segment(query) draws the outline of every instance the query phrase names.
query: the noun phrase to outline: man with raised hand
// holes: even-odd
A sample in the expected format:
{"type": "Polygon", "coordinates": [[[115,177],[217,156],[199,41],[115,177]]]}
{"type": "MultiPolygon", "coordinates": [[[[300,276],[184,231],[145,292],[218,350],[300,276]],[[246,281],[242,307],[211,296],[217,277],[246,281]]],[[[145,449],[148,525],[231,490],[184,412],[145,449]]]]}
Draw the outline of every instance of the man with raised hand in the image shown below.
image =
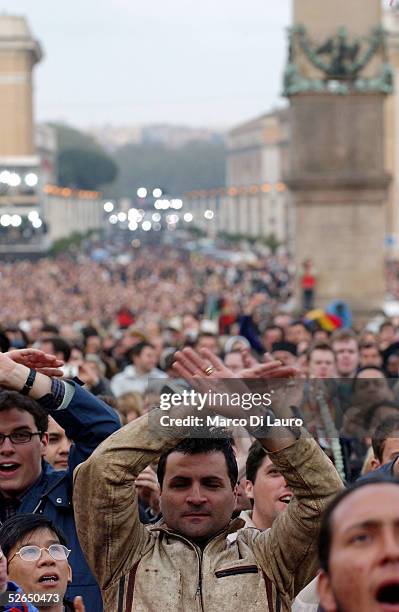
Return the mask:
{"type": "MultiPolygon", "coordinates": [[[[233,543],[226,537],[245,525],[241,519],[231,520],[236,498],[237,467],[231,446],[226,439],[183,438],[185,431],[176,427],[171,434],[160,427],[149,429],[149,423],[159,421],[163,412],[157,408],[128,425],[107,440],[75,471],[74,504],[79,539],[87,559],[101,587],[107,612],[147,612],[165,610],[184,612],[191,610],[214,612],[248,609],[252,612],[274,610],[281,604],[285,611],[295,596],[317,573],[317,555],[315,549],[323,508],[343,485],[335,469],[314,440],[302,436],[300,431],[275,427],[270,429],[267,437],[260,431],[260,442],[269,453],[295,495],[285,512],[278,517],[269,531],[241,529],[233,543]],[[134,480],[144,468],[157,458],[163,521],[149,529],[140,524],[134,480]]],[[[204,350],[200,356],[188,348],[176,354],[176,371],[194,384],[235,378],[211,351],[204,350]]],[[[295,370],[272,361],[264,365],[262,377],[275,378],[294,374],[295,370]]],[[[175,418],[182,418],[195,411],[179,406],[168,411],[175,418]]],[[[244,414],[241,409],[219,407],[218,412],[227,416],[244,414]]]]}
{"type": "Polygon", "coordinates": [[[0,393],[0,525],[14,515],[24,513],[42,514],[53,521],[65,534],[72,550],[70,561],[74,574],[67,595],[70,599],[79,594],[84,597],[87,612],[102,612],[102,601],[98,586],[89,569],[78,542],[72,505],[72,475],[75,467],[90,456],[91,452],[106,438],[119,428],[119,420],[114,411],[74,382],[52,378],[47,374],[59,376],[59,361],[42,353],[28,349],[20,352],[0,353],[0,385],[3,389],[0,393]],[[68,470],[56,471],[43,459],[48,442],[48,417],[50,413],[74,443],[69,454],[68,470]]]}

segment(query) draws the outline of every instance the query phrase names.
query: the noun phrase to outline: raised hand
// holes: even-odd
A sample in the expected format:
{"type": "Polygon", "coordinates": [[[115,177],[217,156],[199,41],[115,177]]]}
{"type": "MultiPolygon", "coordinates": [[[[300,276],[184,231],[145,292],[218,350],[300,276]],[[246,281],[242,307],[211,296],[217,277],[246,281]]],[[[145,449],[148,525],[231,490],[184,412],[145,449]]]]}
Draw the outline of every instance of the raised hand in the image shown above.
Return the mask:
{"type": "Polygon", "coordinates": [[[181,351],[177,351],[175,355],[175,361],[173,366],[180,375],[187,380],[196,379],[220,379],[237,378],[236,374],[226,367],[220,359],[207,349],[202,349],[200,355],[192,349],[187,347],[181,351]]]}
{"type": "Polygon", "coordinates": [[[153,511],[155,513],[159,513],[160,509],[160,489],[156,473],[151,466],[147,466],[137,477],[135,481],[135,485],[139,495],[142,500],[146,501],[153,511]]]}
{"type": "Polygon", "coordinates": [[[64,362],[58,359],[53,355],[49,354],[37,349],[29,348],[24,349],[18,349],[9,351],[3,354],[14,362],[36,370],[37,371],[48,376],[62,377],[63,373],[60,367],[64,362]]]}
{"type": "Polygon", "coordinates": [[[237,405],[232,406],[226,400],[231,394],[240,395],[250,392],[244,380],[239,377],[228,368],[224,364],[220,359],[207,349],[202,349],[199,354],[190,348],[186,348],[181,351],[176,351],[175,358],[174,367],[181,377],[185,378],[194,389],[201,394],[213,394],[221,398],[217,405],[213,402],[205,407],[212,412],[231,418],[237,417],[242,409],[237,405]]]}
{"type": "MultiPolygon", "coordinates": [[[[251,391],[244,380],[257,379],[265,380],[265,389],[273,393],[273,403],[272,408],[276,416],[291,417],[292,415],[290,406],[297,404],[298,397],[302,396],[302,381],[296,378],[298,374],[298,369],[288,366],[283,366],[280,361],[273,360],[266,354],[267,363],[259,364],[253,368],[249,368],[241,372],[239,376],[226,367],[220,359],[207,349],[202,349],[200,355],[190,348],[186,348],[181,351],[176,351],[174,367],[178,373],[190,383],[198,392],[205,393],[211,391],[218,394],[244,394],[251,391]],[[268,380],[270,384],[266,386],[268,380]]],[[[227,405],[221,403],[217,406],[209,406],[210,410],[229,417],[238,415],[241,409],[237,406],[227,405]]]]}
{"type": "MultiPolygon", "coordinates": [[[[283,366],[280,361],[271,359],[266,353],[265,357],[268,362],[260,364],[256,362],[252,365],[239,372],[238,376],[223,364],[223,362],[207,349],[203,349],[200,355],[191,348],[186,348],[181,351],[176,351],[174,367],[179,374],[187,380],[192,378],[213,379],[227,379],[232,378],[237,379],[252,379],[259,378],[266,379],[291,378],[295,377],[300,373],[297,368],[289,366],[283,366]]],[[[247,361],[247,364],[252,363],[247,361]]]]}
{"type": "Polygon", "coordinates": [[[277,360],[274,360],[267,363],[258,364],[250,368],[245,368],[238,373],[238,377],[245,379],[254,379],[259,378],[268,380],[292,378],[299,375],[299,371],[297,368],[290,366],[283,366],[281,362],[277,360]]]}

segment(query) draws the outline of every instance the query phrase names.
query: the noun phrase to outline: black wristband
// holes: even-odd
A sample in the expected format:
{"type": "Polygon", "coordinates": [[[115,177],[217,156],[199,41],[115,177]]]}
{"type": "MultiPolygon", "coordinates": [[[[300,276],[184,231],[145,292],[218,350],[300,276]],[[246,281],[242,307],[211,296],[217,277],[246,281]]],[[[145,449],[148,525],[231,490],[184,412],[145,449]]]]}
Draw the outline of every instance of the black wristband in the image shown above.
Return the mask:
{"type": "Polygon", "coordinates": [[[36,370],[35,370],[31,368],[29,372],[28,376],[23,388],[19,392],[23,395],[28,395],[32,388],[36,377],[36,370]]]}

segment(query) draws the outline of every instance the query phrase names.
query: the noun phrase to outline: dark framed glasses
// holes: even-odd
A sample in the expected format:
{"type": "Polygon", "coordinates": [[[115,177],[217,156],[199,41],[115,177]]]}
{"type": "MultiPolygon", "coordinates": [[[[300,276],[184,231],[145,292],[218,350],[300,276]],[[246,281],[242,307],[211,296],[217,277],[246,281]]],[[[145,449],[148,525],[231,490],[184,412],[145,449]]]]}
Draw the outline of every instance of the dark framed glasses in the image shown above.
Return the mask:
{"type": "Polygon", "coordinates": [[[12,444],[22,444],[29,443],[33,436],[42,436],[43,432],[40,431],[36,432],[24,431],[22,432],[14,432],[10,434],[6,435],[4,434],[0,434],[0,447],[7,438],[8,438],[12,444]]]}
{"type": "Polygon", "coordinates": [[[53,544],[46,548],[41,548],[35,545],[29,545],[21,547],[9,560],[9,564],[13,558],[18,555],[23,561],[33,562],[38,561],[41,557],[43,550],[46,550],[53,560],[58,561],[63,561],[67,559],[71,551],[68,548],[61,544],[53,544]]]}

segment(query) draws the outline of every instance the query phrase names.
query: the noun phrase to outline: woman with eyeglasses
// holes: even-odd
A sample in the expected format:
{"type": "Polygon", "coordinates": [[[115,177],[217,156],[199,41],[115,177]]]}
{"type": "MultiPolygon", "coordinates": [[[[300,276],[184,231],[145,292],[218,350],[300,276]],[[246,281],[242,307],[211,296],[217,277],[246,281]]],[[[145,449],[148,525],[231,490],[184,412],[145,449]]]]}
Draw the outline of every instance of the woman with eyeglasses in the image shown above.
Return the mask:
{"type": "Polygon", "coordinates": [[[78,596],[73,603],[64,598],[68,583],[72,578],[72,571],[68,561],[69,551],[64,535],[51,521],[41,515],[27,514],[21,514],[8,519],[0,529],[0,612],[22,611],[27,612],[65,612],[69,611],[84,612],[83,600],[78,596]]]}

